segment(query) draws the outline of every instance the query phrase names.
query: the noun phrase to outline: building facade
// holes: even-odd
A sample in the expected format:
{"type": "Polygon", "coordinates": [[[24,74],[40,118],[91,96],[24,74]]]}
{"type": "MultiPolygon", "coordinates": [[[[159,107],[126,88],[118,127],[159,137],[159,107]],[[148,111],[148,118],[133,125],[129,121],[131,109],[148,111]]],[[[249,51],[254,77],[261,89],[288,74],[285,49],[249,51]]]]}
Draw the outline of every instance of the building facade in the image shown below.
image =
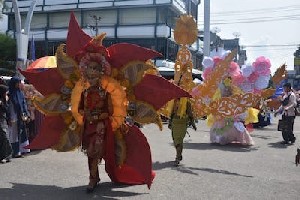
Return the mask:
{"type": "MultiPolygon", "coordinates": [[[[31,32],[35,40],[36,54],[37,58],[47,55],[54,55],[58,45],[66,41],[70,12],[74,11],[76,17],[83,30],[92,37],[104,31],[107,35],[103,45],[108,46],[117,43],[124,42],[137,44],[141,46],[153,49],[163,54],[165,59],[174,61],[178,50],[178,46],[174,41],[173,32],[176,20],[181,14],[191,14],[197,22],[199,0],[62,0],[37,0],[31,24],[31,32]]],[[[8,15],[8,34],[15,35],[15,25],[14,14],[11,0],[6,0],[5,5],[4,14],[8,15]]],[[[191,46],[193,56],[193,60],[196,67],[202,60],[202,56],[199,41],[191,46]]],[[[26,17],[26,11],[28,11],[31,1],[27,0],[18,0],[21,13],[22,22],[24,22],[26,17]]]]}
{"type": "Polygon", "coordinates": [[[300,90],[300,45],[296,51],[295,50],[294,57],[294,76],[291,81],[294,89],[299,90],[300,90]]]}

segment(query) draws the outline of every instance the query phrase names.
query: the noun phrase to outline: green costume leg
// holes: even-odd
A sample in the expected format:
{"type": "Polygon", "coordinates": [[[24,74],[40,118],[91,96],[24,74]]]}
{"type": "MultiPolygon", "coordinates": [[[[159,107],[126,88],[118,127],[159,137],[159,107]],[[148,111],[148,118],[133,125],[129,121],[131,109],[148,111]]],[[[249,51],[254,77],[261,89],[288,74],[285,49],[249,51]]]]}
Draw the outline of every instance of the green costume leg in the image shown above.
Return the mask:
{"type": "Polygon", "coordinates": [[[177,119],[178,118],[173,118],[172,121],[172,135],[174,146],[176,150],[176,158],[175,160],[176,164],[180,164],[179,163],[182,159],[183,144],[183,140],[186,134],[187,128],[187,118],[177,119]]]}

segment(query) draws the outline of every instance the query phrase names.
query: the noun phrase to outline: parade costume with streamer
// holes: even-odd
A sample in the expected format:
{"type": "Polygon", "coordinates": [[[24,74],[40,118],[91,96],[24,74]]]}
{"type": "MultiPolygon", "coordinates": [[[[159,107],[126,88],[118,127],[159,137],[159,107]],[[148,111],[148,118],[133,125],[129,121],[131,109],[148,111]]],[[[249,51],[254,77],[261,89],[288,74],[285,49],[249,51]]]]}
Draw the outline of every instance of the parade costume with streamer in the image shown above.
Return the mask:
{"type": "MultiPolygon", "coordinates": [[[[195,85],[192,78],[192,68],[193,70],[192,56],[187,46],[192,44],[196,41],[197,35],[197,26],[192,16],[188,15],[182,15],[178,20],[177,18],[174,34],[175,41],[181,46],[178,52],[174,68],[174,83],[189,92],[195,85]]],[[[183,148],[183,141],[185,136],[187,132],[187,127],[192,126],[194,130],[197,130],[192,109],[191,98],[179,98],[172,101],[166,106],[164,111],[165,115],[169,116],[169,128],[171,129],[173,142],[176,152],[175,165],[177,166],[183,158],[182,154],[183,148]]]]}
{"type": "Polygon", "coordinates": [[[258,121],[257,117],[259,110],[252,108],[257,105],[257,103],[272,95],[276,90],[269,88],[267,89],[270,78],[270,61],[264,57],[260,57],[252,64],[245,65],[240,68],[237,63],[232,61],[235,55],[235,52],[225,52],[220,51],[210,57],[205,57],[203,61],[203,65],[205,68],[203,75],[205,80],[203,84],[193,88],[192,93],[191,93],[195,99],[195,110],[198,116],[207,116],[207,122],[210,127],[210,138],[212,143],[217,143],[222,145],[234,142],[246,145],[253,145],[253,141],[247,129],[249,125],[258,121]]]}
{"type": "Polygon", "coordinates": [[[92,38],[84,33],[80,28],[72,12],[70,20],[67,44],[59,46],[56,53],[57,67],[41,70],[27,70],[21,72],[45,98],[33,98],[34,106],[46,115],[41,126],[39,133],[28,148],[37,149],[51,148],[63,152],[73,150],[81,146],[88,157],[90,176],[90,181],[86,191],[92,192],[100,180],[98,169],[98,165],[101,159],[105,159],[105,169],[113,182],[129,184],[147,184],[150,189],[154,177],[150,149],[147,140],[141,131],[135,126],[124,122],[126,116],[141,124],[156,123],[161,129],[162,125],[158,110],[172,99],[191,96],[186,92],[162,77],[156,75],[157,71],[152,63],[147,60],[162,55],[158,52],[131,44],[123,43],[113,45],[107,48],[101,44],[105,34],[92,38]],[[128,104],[131,112],[126,113],[128,104]]]}

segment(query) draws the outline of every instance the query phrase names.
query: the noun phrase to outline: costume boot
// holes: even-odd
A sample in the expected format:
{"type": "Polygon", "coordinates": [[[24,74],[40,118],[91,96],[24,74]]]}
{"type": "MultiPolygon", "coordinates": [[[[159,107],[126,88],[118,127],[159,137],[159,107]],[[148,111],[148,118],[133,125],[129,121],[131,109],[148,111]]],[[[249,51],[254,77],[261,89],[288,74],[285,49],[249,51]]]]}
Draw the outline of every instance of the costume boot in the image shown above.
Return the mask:
{"type": "Polygon", "coordinates": [[[100,181],[98,169],[98,165],[99,161],[98,158],[96,158],[88,157],[88,162],[90,175],[89,180],[90,180],[88,185],[86,189],[86,192],[89,193],[93,192],[96,187],[100,181]]]}
{"type": "Polygon", "coordinates": [[[183,144],[178,144],[175,146],[176,150],[176,154],[175,165],[179,165],[180,161],[182,160],[182,156],[183,144]]]}

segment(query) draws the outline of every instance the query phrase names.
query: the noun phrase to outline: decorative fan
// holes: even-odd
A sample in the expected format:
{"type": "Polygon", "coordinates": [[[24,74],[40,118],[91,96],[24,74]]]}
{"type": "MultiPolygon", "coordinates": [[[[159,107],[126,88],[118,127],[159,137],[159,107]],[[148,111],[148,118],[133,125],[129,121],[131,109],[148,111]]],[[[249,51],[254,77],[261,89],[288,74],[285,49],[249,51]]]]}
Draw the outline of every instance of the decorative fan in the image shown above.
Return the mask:
{"type": "Polygon", "coordinates": [[[285,79],[287,74],[286,68],[286,64],[281,65],[278,69],[277,69],[272,78],[273,83],[273,87],[274,85],[275,87],[281,83],[281,81],[285,79]]]}
{"type": "Polygon", "coordinates": [[[181,15],[179,19],[176,22],[176,27],[174,33],[174,38],[177,43],[183,45],[190,45],[194,43],[196,41],[198,34],[197,24],[195,22],[192,15],[181,15]]]}

